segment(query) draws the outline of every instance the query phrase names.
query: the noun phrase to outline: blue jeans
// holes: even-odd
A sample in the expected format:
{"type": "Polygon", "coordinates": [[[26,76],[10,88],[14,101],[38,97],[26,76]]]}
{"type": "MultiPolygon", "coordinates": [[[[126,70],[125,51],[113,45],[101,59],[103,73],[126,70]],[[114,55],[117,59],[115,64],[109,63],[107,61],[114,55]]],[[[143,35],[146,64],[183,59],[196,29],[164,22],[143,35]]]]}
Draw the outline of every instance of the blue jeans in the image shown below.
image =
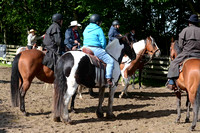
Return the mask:
{"type": "Polygon", "coordinates": [[[106,74],[105,76],[108,80],[108,78],[111,79],[112,77],[113,70],[114,66],[114,60],[113,59],[104,49],[96,47],[87,47],[93,51],[95,56],[96,56],[107,64],[106,69],[106,74]]]}

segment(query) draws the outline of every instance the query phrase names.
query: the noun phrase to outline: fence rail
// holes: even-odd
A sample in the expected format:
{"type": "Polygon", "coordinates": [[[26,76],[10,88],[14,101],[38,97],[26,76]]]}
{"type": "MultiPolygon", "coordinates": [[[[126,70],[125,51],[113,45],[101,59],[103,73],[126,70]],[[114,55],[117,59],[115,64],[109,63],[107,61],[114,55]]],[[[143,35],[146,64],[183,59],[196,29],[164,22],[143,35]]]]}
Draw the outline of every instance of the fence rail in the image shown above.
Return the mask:
{"type": "Polygon", "coordinates": [[[6,47],[6,49],[1,49],[6,51],[2,51],[0,52],[5,52],[5,57],[0,57],[0,61],[2,61],[4,63],[10,63],[8,62],[12,63],[14,59],[14,58],[16,55],[17,48],[21,47],[18,45],[5,45],[6,47]]]}
{"type": "Polygon", "coordinates": [[[145,66],[144,67],[143,74],[142,72],[142,77],[145,79],[152,79],[167,80],[167,76],[169,67],[170,61],[169,57],[165,56],[161,56],[163,57],[155,57],[145,66]]]}

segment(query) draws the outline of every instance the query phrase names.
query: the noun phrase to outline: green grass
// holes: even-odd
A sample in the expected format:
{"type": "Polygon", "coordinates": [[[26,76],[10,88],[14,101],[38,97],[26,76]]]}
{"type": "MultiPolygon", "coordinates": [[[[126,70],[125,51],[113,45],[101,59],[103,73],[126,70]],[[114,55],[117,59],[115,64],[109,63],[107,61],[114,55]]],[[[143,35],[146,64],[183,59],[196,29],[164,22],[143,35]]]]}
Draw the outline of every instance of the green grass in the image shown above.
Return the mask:
{"type": "Polygon", "coordinates": [[[5,64],[1,62],[0,63],[0,67],[11,67],[13,65],[9,64],[5,64]]]}

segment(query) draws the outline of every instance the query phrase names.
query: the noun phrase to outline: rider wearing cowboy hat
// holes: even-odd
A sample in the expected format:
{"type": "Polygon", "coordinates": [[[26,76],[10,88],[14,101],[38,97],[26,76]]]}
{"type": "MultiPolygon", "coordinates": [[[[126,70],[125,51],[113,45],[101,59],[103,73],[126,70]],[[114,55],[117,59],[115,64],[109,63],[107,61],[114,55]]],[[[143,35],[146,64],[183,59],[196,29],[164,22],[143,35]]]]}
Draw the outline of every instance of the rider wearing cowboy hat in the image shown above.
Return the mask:
{"type": "Polygon", "coordinates": [[[198,18],[199,17],[195,14],[192,14],[188,20],[189,24],[190,25],[183,29],[179,35],[179,42],[178,40],[179,46],[182,50],[182,52],[171,62],[167,77],[169,79],[168,82],[167,88],[174,90],[175,88],[175,82],[176,80],[179,76],[179,64],[185,60],[186,59],[191,57],[195,57],[200,58],[200,28],[197,26],[200,21],[198,18]]]}
{"type": "Polygon", "coordinates": [[[37,37],[35,34],[36,31],[33,29],[31,29],[28,34],[27,41],[28,39],[27,48],[30,49],[37,47],[36,46],[36,44],[37,40],[42,39],[44,36],[45,35],[37,37]]]}
{"type": "Polygon", "coordinates": [[[77,21],[71,21],[71,23],[68,29],[66,30],[65,34],[65,38],[64,43],[67,49],[66,51],[71,50],[75,50],[80,47],[80,40],[81,42],[80,37],[78,31],[78,27],[81,27],[81,23],[80,25],[77,21]]]}

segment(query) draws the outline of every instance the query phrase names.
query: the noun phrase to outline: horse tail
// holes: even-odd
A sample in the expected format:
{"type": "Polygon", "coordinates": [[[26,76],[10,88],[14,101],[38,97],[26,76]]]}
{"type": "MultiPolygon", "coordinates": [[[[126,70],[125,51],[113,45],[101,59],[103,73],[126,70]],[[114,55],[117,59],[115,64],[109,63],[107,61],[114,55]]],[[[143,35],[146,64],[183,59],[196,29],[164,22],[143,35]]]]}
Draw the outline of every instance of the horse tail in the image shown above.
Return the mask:
{"type": "Polygon", "coordinates": [[[13,61],[12,66],[11,81],[11,98],[12,104],[14,107],[18,107],[19,105],[20,94],[19,79],[21,79],[21,83],[20,87],[22,85],[23,81],[20,73],[19,72],[18,64],[20,56],[21,56],[21,53],[20,53],[16,55],[13,61]]]}
{"type": "Polygon", "coordinates": [[[67,84],[67,78],[65,76],[65,72],[68,71],[64,68],[66,68],[66,65],[64,64],[66,59],[64,59],[61,57],[57,62],[55,69],[54,77],[55,75],[54,84],[54,117],[58,117],[62,116],[62,111],[64,108],[64,99],[65,91],[66,93],[68,87],[67,84]]]}

